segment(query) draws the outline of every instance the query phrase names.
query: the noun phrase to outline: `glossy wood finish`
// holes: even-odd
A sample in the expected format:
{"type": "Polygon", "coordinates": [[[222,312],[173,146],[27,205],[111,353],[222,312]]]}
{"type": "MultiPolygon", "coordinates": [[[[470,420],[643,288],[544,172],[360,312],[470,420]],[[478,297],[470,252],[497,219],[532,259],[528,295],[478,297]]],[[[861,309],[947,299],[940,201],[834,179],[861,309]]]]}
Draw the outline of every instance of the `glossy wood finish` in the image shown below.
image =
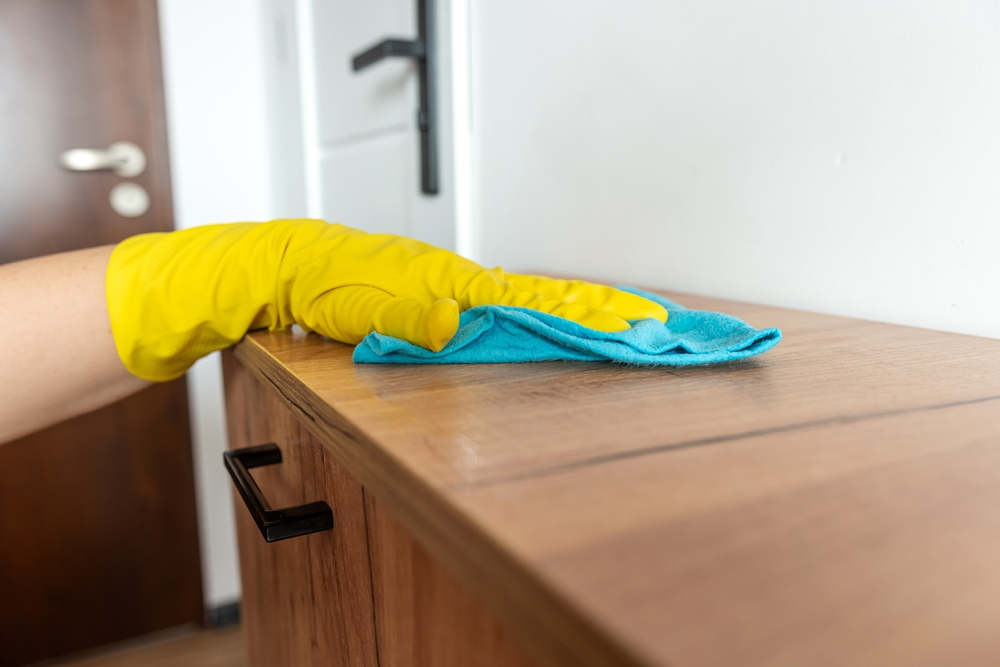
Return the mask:
{"type": "Polygon", "coordinates": [[[173,224],[156,0],[0,0],[0,133],[0,263],[120,241],[136,233],[172,230],[173,224]],[[119,140],[133,141],[147,154],[147,171],[130,181],[141,184],[151,195],[151,210],[139,218],[125,219],[112,211],[108,198],[112,186],[125,180],[109,172],[73,173],[58,167],[58,160],[63,151],[74,148],[104,148],[119,140]]]}
{"type": "Polygon", "coordinates": [[[225,358],[227,415],[231,449],[273,442],[281,448],[282,464],[253,469],[252,474],[272,506],[276,508],[324,499],[336,516],[334,530],[268,544],[263,539],[238,494],[235,499],[244,604],[241,608],[241,621],[246,632],[248,657],[251,665],[325,666],[332,663],[364,667],[377,665],[373,605],[362,486],[345,472],[279,402],[226,354],[225,358]]]}
{"type": "Polygon", "coordinates": [[[366,495],[366,507],[380,667],[464,667],[470,665],[481,667],[534,667],[542,665],[495,615],[473,597],[431,556],[372,494],[366,495]]]}
{"type": "MultiPolygon", "coordinates": [[[[0,665],[16,665],[199,620],[203,615],[192,465],[185,384],[181,381],[160,386],[116,405],[0,447],[0,665]]],[[[0,0],[0,263],[78,248],[114,243],[136,233],[173,228],[156,6],[155,0],[0,0]],[[146,172],[134,180],[150,191],[152,208],[136,220],[123,218],[112,212],[107,198],[112,187],[123,179],[110,173],[69,173],[57,166],[60,153],[74,147],[104,148],[116,140],[130,140],[144,148],[148,161],[146,172]]]]}
{"type": "Polygon", "coordinates": [[[230,445],[235,448],[275,441],[282,450],[283,463],[253,470],[253,476],[274,508],[322,499],[330,505],[335,517],[334,530],[267,544],[237,495],[236,511],[243,586],[242,618],[246,634],[248,662],[252,667],[283,665],[327,667],[467,667],[531,667],[535,664],[522,647],[483,605],[470,597],[335,459],[277,398],[228,354],[224,356],[230,445]]]}
{"type": "Polygon", "coordinates": [[[416,367],[354,365],[350,347],[305,334],[255,332],[236,348],[236,355],[449,573],[481,600],[542,657],[563,665],[691,665],[996,664],[1000,659],[1000,422],[1000,341],[989,340],[709,299],[670,295],[689,306],[731,312],[756,326],[781,326],[786,340],[765,355],[745,362],[704,368],[640,369],[597,363],[416,367]]]}
{"type": "Polygon", "coordinates": [[[0,665],[17,665],[200,620],[203,608],[187,400],[183,380],[151,387],[108,408],[63,423],[32,436],[0,446],[0,648],[0,665]]]}

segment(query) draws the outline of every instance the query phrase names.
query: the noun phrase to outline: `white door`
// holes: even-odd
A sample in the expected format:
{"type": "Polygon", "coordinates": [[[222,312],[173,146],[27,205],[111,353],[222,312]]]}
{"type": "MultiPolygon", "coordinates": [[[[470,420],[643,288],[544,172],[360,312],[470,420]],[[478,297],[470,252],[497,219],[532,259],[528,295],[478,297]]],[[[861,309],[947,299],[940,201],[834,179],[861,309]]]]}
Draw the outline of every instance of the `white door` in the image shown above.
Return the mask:
{"type": "Polygon", "coordinates": [[[418,126],[419,82],[417,62],[409,58],[387,58],[355,73],[351,65],[352,57],[386,38],[416,39],[418,34],[418,0],[270,0],[265,3],[264,30],[271,57],[267,57],[272,134],[272,159],[282,173],[276,175],[275,204],[278,215],[308,215],[371,231],[411,236],[450,249],[456,249],[454,168],[451,98],[451,16],[449,0],[432,0],[435,28],[438,194],[422,193],[420,132],[418,126]]]}

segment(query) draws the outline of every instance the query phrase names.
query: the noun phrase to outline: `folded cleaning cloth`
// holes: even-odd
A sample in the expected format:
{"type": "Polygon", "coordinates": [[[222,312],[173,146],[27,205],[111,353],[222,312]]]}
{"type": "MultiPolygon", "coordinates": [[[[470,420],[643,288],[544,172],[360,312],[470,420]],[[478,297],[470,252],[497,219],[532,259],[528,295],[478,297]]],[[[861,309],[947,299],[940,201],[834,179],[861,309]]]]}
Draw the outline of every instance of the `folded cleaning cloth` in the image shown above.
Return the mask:
{"type": "Polygon", "coordinates": [[[652,318],[635,322],[630,330],[612,333],[598,331],[559,317],[519,307],[499,306],[480,306],[462,312],[457,334],[441,351],[436,353],[396,338],[372,332],[355,347],[353,359],[356,363],[407,364],[473,364],[530,362],[560,360],[599,361],[604,360],[633,365],[687,366],[732,361],[757,355],[775,346],[781,340],[781,332],[775,328],[759,330],[736,318],[722,313],[690,310],[661,296],[628,286],[617,287],[661,304],[669,311],[666,325],[652,318]]]}

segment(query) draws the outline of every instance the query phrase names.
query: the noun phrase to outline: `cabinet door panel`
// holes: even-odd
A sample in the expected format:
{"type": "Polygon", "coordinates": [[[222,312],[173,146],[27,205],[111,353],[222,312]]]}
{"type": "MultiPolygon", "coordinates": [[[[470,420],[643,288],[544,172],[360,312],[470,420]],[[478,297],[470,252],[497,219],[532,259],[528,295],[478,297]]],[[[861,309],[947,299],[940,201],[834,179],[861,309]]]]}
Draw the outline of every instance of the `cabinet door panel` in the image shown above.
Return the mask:
{"type": "Polygon", "coordinates": [[[231,449],[273,442],[282,449],[283,463],[253,470],[253,476],[273,508],[319,500],[329,503],[334,519],[334,529],[267,545],[238,495],[236,515],[243,586],[243,624],[250,667],[294,666],[407,667],[530,667],[539,664],[485,606],[466,592],[328,450],[324,448],[268,388],[227,352],[223,355],[231,449]]]}
{"type": "Polygon", "coordinates": [[[495,616],[451,577],[389,512],[385,511],[374,496],[367,494],[366,502],[380,660],[381,667],[461,667],[472,665],[483,667],[532,667],[539,664],[495,616]]]}
{"type": "Polygon", "coordinates": [[[330,457],[284,406],[227,353],[224,358],[231,449],[273,442],[282,449],[282,464],[254,469],[252,474],[273,508],[324,499],[334,513],[334,529],[268,544],[264,541],[239,495],[235,498],[243,593],[243,624],[251,667],[284,665],[375,667],[377,663],[362,491],[361,485],[330,457]]]}

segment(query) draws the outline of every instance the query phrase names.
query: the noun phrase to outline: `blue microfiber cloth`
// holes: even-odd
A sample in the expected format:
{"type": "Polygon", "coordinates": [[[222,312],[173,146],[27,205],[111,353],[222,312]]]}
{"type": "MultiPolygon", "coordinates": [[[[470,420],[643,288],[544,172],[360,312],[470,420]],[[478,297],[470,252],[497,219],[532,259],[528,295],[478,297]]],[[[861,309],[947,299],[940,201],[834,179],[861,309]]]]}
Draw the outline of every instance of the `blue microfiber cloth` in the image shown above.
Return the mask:
{"type": "Polygon", "coordinates": [[[759,330],[732,316],[709,311],[689,310],[661,296],[623,285],[621,289],[662,304],[669,311],[666,325],[652,319],[637,321],[630,330],[614,333],[601,332],[559,317],[524,308],[504,306],[479,306],[461,313],[458,332],[444,349],[436,353],[393,337],[372,332],[355,348],[353,359],[356,363],[407,364],[472,364],[529,362],[563,360],[596,361],[607,360],[633,365],[687,366],[732,361],[757,355],[775,346],[781,340],[781,332],[775,328],[759,330]]]}

